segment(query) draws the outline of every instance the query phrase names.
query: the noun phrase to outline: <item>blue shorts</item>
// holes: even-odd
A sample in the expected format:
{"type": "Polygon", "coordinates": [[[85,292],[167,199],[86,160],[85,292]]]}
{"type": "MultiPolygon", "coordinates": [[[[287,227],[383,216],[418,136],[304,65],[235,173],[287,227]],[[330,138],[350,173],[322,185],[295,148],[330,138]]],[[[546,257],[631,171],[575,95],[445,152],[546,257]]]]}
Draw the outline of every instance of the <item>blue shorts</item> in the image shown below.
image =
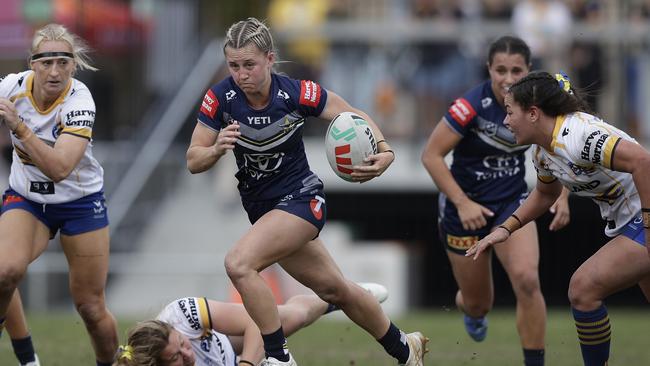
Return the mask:
{"type": "Polygon", "coordinates": [[[22,209],[29,212],[46,225],[50,230],[52,239],[60,229],[62,234],[72,236],[96,230],[108,226],[108,218],[104,195],[103,191],[92,194],[71,202],[56,204],[48,204],[38,203],[27,199],[11,189],[7,189],[3,196],[2,213],[14,209],[22,209]]]}
{"type": "Polygon", "coordinates": [[[292,192],[279,199],[260,201],[248,201],[242,200],[242,204],[248,215],[249,221],[253,224],[261,217],[273,209],[279,209],[299,217],[309,222],[317,228],[319,233],[325,224],[327,211],[325,197],[322,183],[315,187],[311,186],[309,189],[301,188],[292,192]]]}
{"type": "Polygon", "coordinates": [[[628,222],[622,229],[620,234],[629,238],[639,244],[645,247],[645,230],[643,227],[643,220],[640,212],[636,217],[628,222]]]}
{"type": "Polygon", "coordinates": [[[477,230],[464,230],[455,205],[448,200],[444,194],[440,194],[439,199],[439,231],[440,239],[446,249],[458,254],[464,255],[466,250],[482,238],[490,233],[493,227],[499,225],[509,217],[521,204],[528,196],[528,192],[524,191],[517,198],[502,202],[494,203],[479,203],[490,210],[494,213],[494,217],[486,217],[487,225],[477,230]]]}

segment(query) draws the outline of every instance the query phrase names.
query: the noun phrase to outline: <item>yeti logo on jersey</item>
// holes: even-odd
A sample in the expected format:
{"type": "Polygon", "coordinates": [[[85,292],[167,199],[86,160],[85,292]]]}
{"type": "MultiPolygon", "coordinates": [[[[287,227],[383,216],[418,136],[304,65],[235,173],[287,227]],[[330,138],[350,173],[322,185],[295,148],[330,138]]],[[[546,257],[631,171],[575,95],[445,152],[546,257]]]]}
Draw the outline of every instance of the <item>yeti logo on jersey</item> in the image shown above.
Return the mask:
{"type": "Polygon", "coordinates": [[[213,119],[219,104],[218,100],[212,90],[208,90],[203,99],[200,111],[206,115],[213,119]]]}
{"type": "Polygon", "coordinates": [[[321,89],[320,85],[312,81],[305,80],[301,80],[301,89],[299,103],[302,105],[313,107],[317,107],[320,101],[321,93],[321,89]]]}
{"type": "Polygon", "coordinates": [[[489,170],[485,171],[475,171],[477,181],[481,181],[514,176],[521,172],[520,161],[516,156],[506,155],[491,155],[493,156],[488,156],[483,159],[483,166],[489,170]]]}
{"type": "Polygon", "coordinates": [[[230,90],[225,94],[227,102],[228,101],[230,101],[235,98],[236,94],[237,93],[233,90],[230,90]]]}
{"type": "Polygon", "coordinates": [[[449,109],[449,112],[453,119],[462,126],[465,127],[477,114],[471,105],[465,98],[460,98],[456,99],[449,109]]]}
{"type": "Polygon", "coordinates": [[[270,176],[276,173],[281,165],[284,152],[278,153],[243,154],[245,162],[246,169],[252,178],[259,179],[270,176]]]}
{"type": "Polygon", "coordinates": [[[201,330],[201,327],[198,310],[198,307],[196,303],[195,298],[188,298],[184,299],[181,299],[177,301],[179,307],[191,328],[195,330],[201,330]]]}

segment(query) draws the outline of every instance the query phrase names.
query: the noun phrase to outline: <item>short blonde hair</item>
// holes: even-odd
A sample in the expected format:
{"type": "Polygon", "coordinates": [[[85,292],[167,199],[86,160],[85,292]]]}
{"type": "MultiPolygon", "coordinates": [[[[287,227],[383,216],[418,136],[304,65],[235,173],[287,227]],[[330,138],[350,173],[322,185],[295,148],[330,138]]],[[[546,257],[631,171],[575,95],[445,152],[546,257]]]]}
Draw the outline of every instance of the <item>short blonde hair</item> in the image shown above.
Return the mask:
{"type": "Polygon", "coordinates": [[[68,31],[63,25],[51,23],[37,30],[34,35],[30,52],[30,58],[35,54],[40,44],[44,41],[65,41],[71,46],[77,68],[95,71],[98,69],[90,65],[90,59],[88,55],[90,49],[86,42],[78,36],[68,31]]]}

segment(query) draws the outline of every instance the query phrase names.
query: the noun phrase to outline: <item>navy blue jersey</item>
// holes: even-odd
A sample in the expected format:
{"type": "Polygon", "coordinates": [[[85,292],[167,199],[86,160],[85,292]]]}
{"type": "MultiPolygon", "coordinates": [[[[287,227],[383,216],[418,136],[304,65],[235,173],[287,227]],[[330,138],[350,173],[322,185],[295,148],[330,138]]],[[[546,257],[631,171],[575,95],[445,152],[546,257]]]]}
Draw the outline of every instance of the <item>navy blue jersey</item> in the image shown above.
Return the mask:
{"type": "Polygon", "coordinates": [[[238,170],[236,176],[239,182],[238,187],[243,200],[266,200],[281,197],[303,186],[303,180],[312,175],[307,160],[302,139],[303,126],[307,116],[319,116],[324,108],[327,98],[327,91],[314,81],[296,80],[277,74],[272,74],[271,91],[271,100],[268,106],[260,110],[255,110],[248,105],[245,94],[230,77],[213,86],[207,91],[198,115],[198,121],[216,131],[235,121],[239,123],[241,135],[234,149],[238,170]]]}
{"type": "Polygon", "coordinates": [[[529,146],[516,145],[514,136],[503,124],[506,114],[504,108],[498,103],[491,87],[491,81],[487,80],[469,91],[461,98],[455,100],[445,115],[445,119],[449,126],[464,137],[454,149],[451,172],[456,181],[466,194],[473,200],[479,202],[496,202],[518,196],[526,188],[525,177],[525,159],[524,152],[529,146]]]}

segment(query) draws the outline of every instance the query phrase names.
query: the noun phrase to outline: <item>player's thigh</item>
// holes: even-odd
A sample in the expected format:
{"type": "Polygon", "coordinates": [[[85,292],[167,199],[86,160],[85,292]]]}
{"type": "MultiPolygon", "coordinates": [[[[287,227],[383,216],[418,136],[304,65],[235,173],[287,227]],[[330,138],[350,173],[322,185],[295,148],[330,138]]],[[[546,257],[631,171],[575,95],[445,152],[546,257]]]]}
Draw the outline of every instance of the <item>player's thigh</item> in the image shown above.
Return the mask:
{"type": "Polygon", "coordinates": [[[290,275],[304,285],[319,293],[325,292],[332,288],[339,288],[345,285],[345,279],[340,269],[326,248],[322,240],[318,238],[311,241],[287,257],[278,262],[290,275]]]}
{"type": "Polygon", "coordinates": [[[621,290],[632,286],[647,278],[650,274],[650,260],[645,247],[622,235],[621,234],[608,242],[578,268],[571,278],[570,289],[570,295],[576,296],[576,291],[587,292],[590,298],[601,299],[621,290]]]}
{"type": "Polygon", "coordinates": [[[643,278],[638,284],[643,293],[646,298],[647,301],[650,302],[650,275],[648,275],[643,278]]]}
{"type": "Polygon", "coordinates": [[[11,209],[4,212],[0,217],[0,266],[9,265],[18,265],[25,268],[29,263],[40,255],[45,249],[49,241],[50,231],[47,226],[28,211],[21,209],[11,209]]]}
{"type": "Polygon", "coordinates": [[[454,277],[462,293],[464,302],[467,303],[492,302],[493,293],[492,268],[491,264],[492,252],[488,251],[482,254],[475,260],[471,257],[467,257],[447,249],[447,254],[451,264],[454,277]]]}
{"type": "Polygon", "coordinates": [[[505,270],[509,275],[511,282],[531,277],[538,278],[539,252],[539,247],[536,224],[534,222],[530,222],[521,229],[516,231],[504,242],[494,246],[495,254],[502,264],[505,270]]]}
{"type": "Polygon", "coordinates": [[[110,241],[109,236],[109,226],[75,235],[69,235],[61,234],[61,244],[69,265],[69,273],[70,289],[74,298],[86,295],[96,296],[102,294],[104,290],[109,266],[110,241]]]}
{"type": "Polygon", "coordinates": [[[262,216],[231,249],[227,256],[231,259],[236,258],[235,262],[242,263],[259,271],[276,262],[291,255],[306,245],[310,240],[316,236],[318,231],[316,227],[302,218],[281,210],[274,209],[262,216]]]}

